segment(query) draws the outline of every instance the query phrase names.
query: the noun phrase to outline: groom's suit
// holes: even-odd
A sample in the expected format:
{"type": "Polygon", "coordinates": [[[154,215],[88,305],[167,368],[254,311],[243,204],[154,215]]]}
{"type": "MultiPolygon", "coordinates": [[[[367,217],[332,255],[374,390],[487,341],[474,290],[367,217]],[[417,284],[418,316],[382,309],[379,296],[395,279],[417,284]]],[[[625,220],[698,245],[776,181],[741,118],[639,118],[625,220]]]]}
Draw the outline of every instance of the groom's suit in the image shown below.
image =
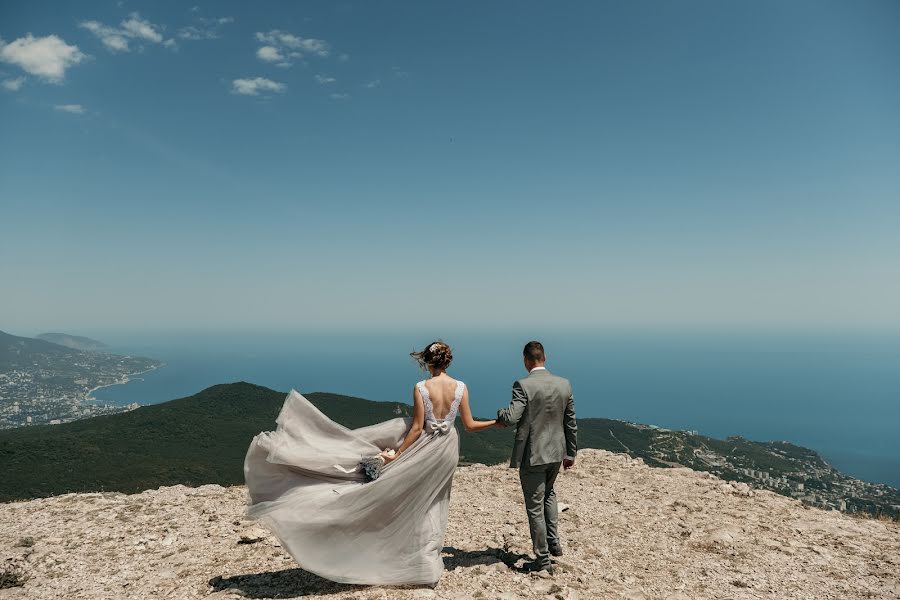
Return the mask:
{"type": "Polygon", "coordinates": [[[520,468],[520,476],[534,549],[538,564],[550,564],[549,547],[559,547],[557,523],[557,506],[554,484],[563,458],[574,459],[577,451],[577,429],[571,384],[568,380],[554,375],[539,366],[532,370],[528,376],[514,383],[510,406],[498,411],[498,420],[505,424],[517,426],[510,468],[520,468]]]}

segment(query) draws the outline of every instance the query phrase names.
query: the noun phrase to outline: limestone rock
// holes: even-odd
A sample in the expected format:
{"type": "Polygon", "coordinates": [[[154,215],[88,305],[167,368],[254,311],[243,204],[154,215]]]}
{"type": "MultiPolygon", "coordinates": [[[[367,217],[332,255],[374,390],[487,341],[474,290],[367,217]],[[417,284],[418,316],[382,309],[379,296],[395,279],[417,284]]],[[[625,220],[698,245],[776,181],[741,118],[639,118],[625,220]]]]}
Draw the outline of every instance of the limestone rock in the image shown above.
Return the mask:
{"type": "Polygon", "coordinates": [[[557,492],[561,503],[569,508],[560,513],[560,531],[565,552],[552,577],[523,574],[520,567],[532,550],[518,480],[505,466],[470,465],[456,470],[444,554],[446,569],[437,587],[349,586],[326,581],[300,569],[268,530],[243,516],[247,490],[242,486],[165,487],[131,495],[116,493],[67,494],[52,498],[0,504],[0,568],[21,573],[24,585],[0,590],[0,600],[159,598],[230,600],[307,597],[349,600],[484,600],[555,599],[699,600],[705,598],[847,599],[900,598],[900,524],[852,517],[804,507],[782,496],[756,493],[744,484],[735,484],[686,469],[656,469],[622,455],[596,450],[579,452],[579,468],[559,474],[557,492]],[[26,537],[34,541],[28,545],[18,543],[26,537]]]}

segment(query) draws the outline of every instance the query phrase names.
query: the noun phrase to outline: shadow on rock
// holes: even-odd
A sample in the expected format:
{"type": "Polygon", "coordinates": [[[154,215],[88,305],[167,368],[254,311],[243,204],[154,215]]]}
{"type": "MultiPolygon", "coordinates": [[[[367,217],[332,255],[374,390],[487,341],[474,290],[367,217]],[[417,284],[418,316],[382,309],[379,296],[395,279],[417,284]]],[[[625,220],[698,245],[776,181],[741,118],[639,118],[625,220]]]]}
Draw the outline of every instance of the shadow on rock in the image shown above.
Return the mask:
{"type": "Polygon", "coordinates": [[[519,560],[529,558],[529,556],[510,552],[500,548],[488,548],[484,550],[470,551],[462,550],[449,546],[443,548],[445,569],[451,571],[461,567],[470,567],[478,565],[488,565],[498,563],[503,563],[510,568],[514,568],[515,563],[519,560]]]}
{"type": "Polygon", "coordinates": [[[299,568],[292,568],[279,571],[274,571],[250,574],[245,574],[228,577],[217,576],[209,580],[209,585],[216,591],[230,590],[237,592],[248,598],[292,598],[306,596],[326,595],[358,589],[359,586],[338,583],[325,579],[299,568]]]}

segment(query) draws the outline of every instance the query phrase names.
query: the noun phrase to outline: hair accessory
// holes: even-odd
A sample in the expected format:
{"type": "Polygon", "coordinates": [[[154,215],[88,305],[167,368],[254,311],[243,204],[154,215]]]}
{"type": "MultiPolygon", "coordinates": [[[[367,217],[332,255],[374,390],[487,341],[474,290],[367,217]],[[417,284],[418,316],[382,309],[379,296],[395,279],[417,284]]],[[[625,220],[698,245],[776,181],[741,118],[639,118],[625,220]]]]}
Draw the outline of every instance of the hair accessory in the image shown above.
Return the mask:
{"type": "Polygon", "coordinates": [[[437,343],[433,343],[429,348],[429,351],[433,353],[438,351],[440,349],[442,345],[441,344],[436,342],[437,343]]]}

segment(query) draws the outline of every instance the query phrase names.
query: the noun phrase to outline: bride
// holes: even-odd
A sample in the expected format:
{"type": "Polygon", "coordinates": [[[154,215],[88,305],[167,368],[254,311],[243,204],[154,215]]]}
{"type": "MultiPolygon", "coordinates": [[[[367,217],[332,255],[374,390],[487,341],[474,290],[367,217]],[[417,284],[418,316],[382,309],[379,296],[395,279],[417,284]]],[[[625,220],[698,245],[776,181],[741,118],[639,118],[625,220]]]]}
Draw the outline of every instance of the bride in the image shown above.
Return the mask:
{"type": "Polygon", "coordinates": [[[453,422],[459,413],[466,431],[480,431],[496,425],[496,421],[477,421],[472,418],[466,384],[450,377],[446,371],[452,360],[451,348],[440,340],[411,355],[432,377],[416,384],[413,390],[413,418],[398,418],[353,430],[333,422],[294,389],[288,396],[277,419],[277,430],[258,434],[251,443],[243,466],[248,493],[247,515],[265,524],[302,568],[336,582],[360,584],[436,584],[443,572],[441,554],[447,522],[450,491],[459,453],[459,438],[453,422]],[[362,458],[380,456],[385,463],[376,479],[368,482],[359,464],[362,458]]]}

